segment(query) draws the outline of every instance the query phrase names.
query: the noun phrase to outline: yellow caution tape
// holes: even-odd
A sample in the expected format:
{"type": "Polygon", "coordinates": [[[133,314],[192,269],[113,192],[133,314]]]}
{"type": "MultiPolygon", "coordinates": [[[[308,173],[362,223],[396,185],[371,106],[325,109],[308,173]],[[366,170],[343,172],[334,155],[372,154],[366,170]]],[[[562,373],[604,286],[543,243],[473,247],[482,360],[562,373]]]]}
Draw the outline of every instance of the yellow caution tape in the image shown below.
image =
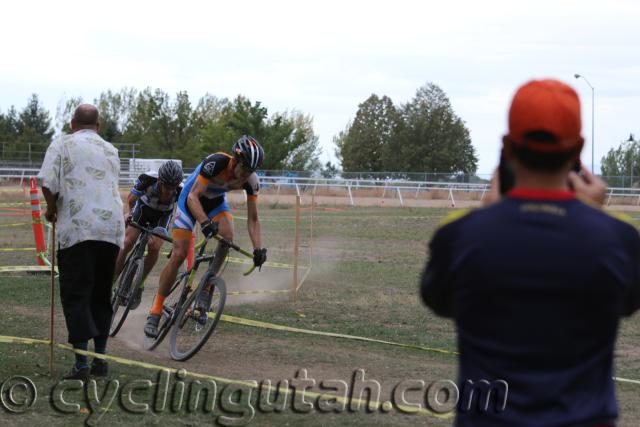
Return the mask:
{"type": "MultiPolygon", "coordinates": [[[[265,266],[279,268],[285,268],[290,269],[294,268],[294,266],[290,264],[280,263],[267,261],[262,265],[265,266]]],[[[253,264],[253,261],[248,259],[244,259],[228,256],[229,262],[244,264],[253,264]]],[[[298,268],[308,268],[305,266],[298,266],[298,268]]]]}
{"type": "Polygon", "coordinates": [[[636,384],[640,384],[640,380],[636,380],[623,378],[617,377],[613,377],[614,382],[615,381],[629,383],[636,384]]]}
{"type": "Polygon", "coordinates": [[[37,249],[35,248],[0,248],[0,252],[4,252],[21,251],[34,251],[37,249]]]}
{"type": "Polygon", "coordinates": [[[0,228],[16,227],[25,225],[29,225],[33,223],[29,222],[22,222],[20,223],[1,224],[0,223],[0,228]]]}
{"type": "Polygon", "coordinates": [[[17,344],[50,344],[50,340],[44,340],[28,338],[8,336],[0,336],[0,343],[17,344]]]}
{"type": "Polygon", "coordinates": [[[282,289],[280,290],[256,290],[236,291],[228,292],[227,295],[232,296],[244,295],[265,294],[273,294],[286,293],[290,293],[291,291],[287,289],[282,289]]]}
{"type": "MultiPolygon", "coordinates": [[[[30,205],[30,201],[25,201],[27,202],[10,202],[0,203],[0,207],[17,207],[21,206],[30,205]]],[[[44,200],[40,202],[42,203],[45,201],[44,200]]]]}
{"type": "MultiPolygon", "coordinates": [[[[156,370],[164,370],[175,374],[181,369],[178,369],[120,357],[116,356],[99,354],[94,352],[76,349],[64,344],[55,343],[56,347],[79,354],[112,361],[118,363],[130,366],[156,370]]],[[[257,390],[259,386],[257,382],[229,379],[222,377],[191,372],[186,372],[186,375],[196,378],[207,379],[226,384],[235,384],[244,385],[257,390]]],[[[350,399],[326,393],[320,393],[305,391],[306,395],[312,398],[317,398],[322,397],[326,399],[333,399],[346,405],[353,404],[364,407],[370,407],[370,402],[355,398],[350,399]]],[[[39,344],[50,345],[50,340],[44,340],[0,335],[0,343],[17,344],[39,344]]],[[[453,417],[453,413],[438,414],[422,408],[416,410],[415,406],[397,405],[395,406],[404,412],[410,412],[422,415],[432,416],[443,419],[449,419],[453,417]]],[[[375,402],[375,409],[378,410],[386,406],[385,403],[375,402]]],[[[282,393],[290,391],[288,387],[281,387],[279,386],[277,390],[282,393]]]]}
{"type": "MultiPolygon", "coordinates": [[[[0,273],[17,272],[51,272],[51,266],[0,266],[0,273]]],[[[55,272],[58,273],[58,268],[55,266],[55,272]]]]}
{"type": "Polygon", "coordinates": [[[221,316],[221,320],[231,323],[257,327],[261,328],[314,335],[324,336],[376,343],[414,349],[431,352],[454,355],[458,355],[460,353],[444,349],[434,348],[410,344],[405,344],[364,337],[335,333],[310,330],[280,325],[264,322],[241,318],[223,314],[221,316]]]}

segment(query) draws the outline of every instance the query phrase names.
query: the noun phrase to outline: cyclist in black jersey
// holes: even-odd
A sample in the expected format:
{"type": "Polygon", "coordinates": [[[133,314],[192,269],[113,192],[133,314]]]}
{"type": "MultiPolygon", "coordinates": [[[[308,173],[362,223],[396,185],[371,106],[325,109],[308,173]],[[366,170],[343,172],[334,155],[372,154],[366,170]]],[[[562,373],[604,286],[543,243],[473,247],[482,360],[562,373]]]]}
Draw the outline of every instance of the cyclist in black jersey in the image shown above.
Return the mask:
{"type": "MultiPolygon", "coordinates": [[[[176,161],[166,161],[157,172],[144,173],[139,176],[128,197],[127,202],[129,209],[129,213],[125,222],[133,221],[143,226],[163,228],[168,235],[168,227],[182,187],[183,173],[181,166],[176,161]]],[[[140,232],[137,228],[127,226],[125,233],[124,247],[120,250],[116,263],[116,278],[121,272],[127,255],[134,245],[140,232]]],[[[148,252],[145,258],[143,277],[147,276],[157,261],[163,240],[155,237],[151,236],[147,245],[148,252]]],[[[136,309],[139,305],[144,285],[144,281],[133,297],[131,309],[136,309]]]]}

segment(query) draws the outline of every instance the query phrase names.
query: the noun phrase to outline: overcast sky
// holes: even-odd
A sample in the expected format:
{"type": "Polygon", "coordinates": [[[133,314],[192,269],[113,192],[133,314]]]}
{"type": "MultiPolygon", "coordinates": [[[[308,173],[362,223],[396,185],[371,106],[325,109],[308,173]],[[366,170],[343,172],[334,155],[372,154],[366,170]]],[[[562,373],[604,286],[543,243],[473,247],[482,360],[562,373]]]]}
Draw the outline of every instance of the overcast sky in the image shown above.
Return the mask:
{"type": "Polygon", "coordinates": [[[584,135],[588,142],[582,157],[584,164],[591,164],[591,90],[584,80],[575,80],[574,73],[583,74],[595,87],[595,162],[632,133],[640,138],[640,1],[597,1],[538,0],[534,2],[504,1],[239,1],[175,2],[112,1],[99,3],[84,1],[27,1],[3,3],[0,15],[1,64],[0,69],[0,111],[5,113],[12,104],[23,109],[30,94],[35,92],[54,116],[59,100],[79,95],[89,102],[106,89],[118,90],[123,87],[160,88],[172,95],[185,89],[194,103],[205,93],[232,98],[240,94],[263,103],[272,112],[296,109],[312,116],[323,150],[322,161],[335,160],[332,139],[354,116],[359,104],[373,93],[389,96],[397,105],[409,101],[420,86],[432,81],[446,92],[456,113],[466,122],[478,155],[480,173],[489,173],[497,161],[500,137],[506,131],[506,114],[510,98],[518,85],[532,78],[555,77],[574,86],[582,98],[584,135]]]}

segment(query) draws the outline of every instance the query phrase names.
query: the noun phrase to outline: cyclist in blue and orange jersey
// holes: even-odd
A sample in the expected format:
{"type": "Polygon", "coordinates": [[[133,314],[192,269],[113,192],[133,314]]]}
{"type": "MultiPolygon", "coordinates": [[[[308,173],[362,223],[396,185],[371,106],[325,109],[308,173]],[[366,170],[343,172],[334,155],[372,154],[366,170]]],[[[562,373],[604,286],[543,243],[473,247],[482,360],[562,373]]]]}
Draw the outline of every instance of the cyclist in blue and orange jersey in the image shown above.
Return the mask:
{"type": "MultiPolygon", "coordinates": [[[[226,192],[234,190],[243,190],[247,193],[248,232],[254,248],[253,259],[255,266],[260,267],[266,260],[266,249],[262,248],[260,222],[258,216],[257,199],[259,188],[259,179],[255,172],[263,164],[264,152],[257,140],[248,135],[243,135],[233,146],[231,155],[222,152],[208,155],[187,179],[179,200],[174,222],[172,235],[174,242],[171,256],[160,277],[159,286],[144,329],[146,336],[157,337],[157,328],[165,298],[176,278],[179,267],[184,261],[188,252],[194,226],[199,223],[203,234],[208,237],[218,234],[228,240],[233,240],[234,236],[233,218],[227,203],[226,192]]],[[[214,275],[218,272],[227,255],[228,247],[219,244],[216,250],[217,264],[214,268],[214,275]]],[[[210,303],[211,293],[203,292],[201,300],[195,301],[198,307],[207,307],[210,303]]]]}
{"type": "MultiPolygon", "coordinates": [[[[168,227],[176,204],[181,192],[183,177],[182,167],[176,162],[171,160],[162,164],[157,172],[144,173],[139,176],[128,197],[127,202],[129,209],[129,213],[125,222],[127,225],[132,221],[146,227],[161,227],[168,235],[168,227]]],[[[155,237],[151,236],[147,246],[148,252],[145,258],[143,276],[143,283],[137,290],[133,297],[131,309],[135,309],[139,306],[144,286],[144,280],[157,261],[163,240],[155,237]]],[[[121,273],[127,255],[133,247],[140,233],[139,229],[127,226],[125,233],[124,247],[120,250],[116,263],[116,277],[121,273]]]]}

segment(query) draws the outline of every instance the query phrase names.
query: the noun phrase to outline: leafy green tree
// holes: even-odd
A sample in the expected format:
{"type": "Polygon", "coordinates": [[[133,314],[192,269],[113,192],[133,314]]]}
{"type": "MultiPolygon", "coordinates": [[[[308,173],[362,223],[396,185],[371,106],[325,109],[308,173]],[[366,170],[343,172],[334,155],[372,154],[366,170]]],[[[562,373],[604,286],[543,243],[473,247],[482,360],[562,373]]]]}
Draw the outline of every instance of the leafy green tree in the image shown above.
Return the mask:
{"type": "Polygon", "coordinates": [[[0,142],[12,142],[16,140],[18,135],[18,117],[17,112],[13,106],[4,114],[0,112],[0,142]]]}
{"type": "Polygon", "coordinates": [[[313,121],[311,117],[298,112],[294,112],[284,117],[291,131],[285,138],[279,139],[274,138],[273,133],[279,134],[276,132],[271,132],[270,147],[278,147],[281,153],[283,147],[287,151],[287,155],[283,159],[274,158],[274,163],[272,169],[284,169],[298,171],[303,171],[318,170],[320,167],[319,156],[321,152],[319,145],[319,139],[315,134],[313,128],[313,121]]]}
{"type": "MultiPolygon", "coordinates": [[[[617,148],[611,148],[607,154],[601,161],[602,176],[613,177],[619,177],[624,176],[635,177],[634,182],[640,180],[640,141],[635,140],[632,133],[627,140],[621,142],[617,148]]],[[[610,185],[626,185],[629,183],[617,182],[609,182],[610,185]]]]}
{"type": "Polygon", "coordinates": [[[27,105],[21,112],[18,117],[17,126],[18,134],[21,135],[30,131],[41,139],[49,140],[53,134],[53,130],[51,128],[51,119],[48,111],[41,105],[37,94],[32,94],[27,103],[27,105]]]}
{"type": "Polygon", "coordinates": [[[15,125],[17,132],[17,137],[15,141],[15,152],[21,154],[17,157],[22,160],[35,161],[41,161],[44,157],[44,153],[47,147],[50,142],[54,132],[51,125],[51,119],[49,113],[41,104],[37,95],[33,93],[28,101],[26,106],[19,114],[15,125]]]}
{"type": "Polygon", "coordinates": [[[331,161],[327,161],[323,167],[322,167],[320,172],[323,177],[326,178],[334,178],[338,175],[339,171],[336,165],[334,165],[331,161]]]}
{"type": "Polygon", "coordinates": [[[429,83],[418,89],[414,98],[402,108],[403,124],[402,129],[390,145],[387,158],[389,162],[388,166],[391,170],[414,172],[476,173],[478,159],[470,138],[470,134],[464,123],[455,113],[446,94],[435,84],[429,83]]]}
{"type": "Polygon", "coordinates": [[[142,156],[149,158],[178,157],[185,144],[185,128],[189,127],[191,111],[189,100],[185,93],[179,93],[175,102],[172,103],[169,95],[160,89],[147,88],[136,94],[134,99],[130,102],[123,128],[121,140],[133,144],[137,144],[142,156]],[[175,116],[180,113],[179,119],[175,116]]]}
{"type": "Polygon", "coordinates": [[[18,158],[17,151],[16,141],[18,137],[18,114],[13,106],[5,113],[0,113],[0,160],[12,160],[18,158]]]}
{"type": "Polygon", "coordinates": [[[300,170],[313,170],[319,167],[318,157],[320,153],[318,138],[314,133],[312,119],[298,112],[286,113],[276,113],[269,118],[267,109],[259,102],[253,102],[244,96],[238,96],[234,101],[227,103],[207,103],[214,108],[215,119],[208,122],[199,133],[200,144],[208,153],[219,151],[229,151],[233,142],[244,134],[250,134],[260,142],[265,152],[265,161],[262,169],[269,170],[279,169],[300,170]]]}
{"type": "Polygon", "coordinates": [[[421,172],[474,173],[477,168],[477,159],[474,148],[471,143],[470,134],[463,121],[455,114],[445,93],[436,85],[429,83],[417,90],[415,97],[404,106],[396,107],[388,97],[371,96],[359,106],[355,119],[347,125],[346,129],[333,138],[337,148],[336,153],[345,172],[378,172],[382,171],[421,172]]]}
{"type": "Polygon", "coordinates": [[[99,133],[101,137],[110,142],[117,144],[128,141],[123,140],[124,130],[128,123],[129,117],[134,105],[137,94],[136,90],[132,88],[124,88],[117,92],[113,92],[110,90],[101,93],[99,97],[94,100],[94,105],[99,109],[101,127],[99,133]]]}
{"type": "Polygon", "coordinates": [[[61,130],[62,133],[71,133],[71,128],[70,123],[73,116],[75,110],[79,105],[83,103],[83,99],[80,97],[70,97],[72,98],[65,100],[63,105],[61,101],[58,105],[56,117],[57,128],[61,130]]]}
{"type": "Polygon", "coordinates": [[[348,124],[346,129],[337,136],[334,140],[337,146],[338,155],[342,162],[342,166],[345,172],[360,171],[373,171],[378,172],[383,171],[392,166],[387,164],[386,155],[388,150],[386,149],[396,137],[401,126],[401,116],[390,98],[385,95],[381,98],[373,94],[366,100],[360,104],[354,120],[348,124]]]}
{"type": "Polygon", "coordinates": [[[196,127],[195,142],[193,145],[195,155],[192,161],[198,162],[207,155],[218,152],[228,152],[231,148],[232,143],[241,135],[241,131],[230,127],[228,123],[234,111],[234,105],[226,98],[220,99],[207,93],[204,97],[199,100],[194,112],[194,126],[196,127]]]}

